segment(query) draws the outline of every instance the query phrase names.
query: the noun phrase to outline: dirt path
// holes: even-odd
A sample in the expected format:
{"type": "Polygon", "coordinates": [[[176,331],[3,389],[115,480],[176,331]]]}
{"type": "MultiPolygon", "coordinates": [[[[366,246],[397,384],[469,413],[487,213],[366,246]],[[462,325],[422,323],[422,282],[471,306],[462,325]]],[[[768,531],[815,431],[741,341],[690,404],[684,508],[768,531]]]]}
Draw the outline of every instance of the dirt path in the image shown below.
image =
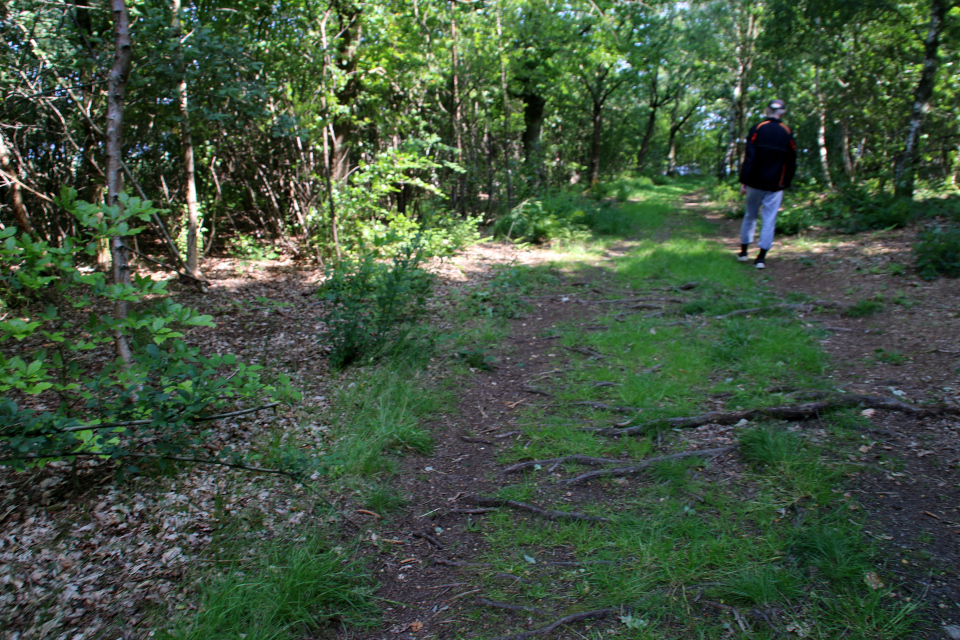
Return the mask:
{"type": "MultiPolygon", "coordinates": [[[[525,435],[516,428],[516,411],[523,406],[550,404],[551,400],[536,384],[560,375],[579,356],[558,346],[554,329],[561,321],[589,328],[597,314],[596,306],[577,302],[602,295],[607,264],[600,262],[589,276],[563,276],[554,290],[539,293],[528,316],[510,322],[509,335],[496,354],[497,367],[490,371],[478,371],[460,393],[457,409],[432,425],[439,443],[434,456],[407,459],[394,483],[413,499],[406,514],[369,529],[369,550],[380,588],[378,595],[394,603],[386,609],[385,630],[348,636],[358,638],[468,638],[526,631],[565,614],[557,611],[544,618],[520,611],[511,615],[512,630],[485,617],[495,609],[483,601],[492,583],[515,584],[525,576],[502,573],[480,577],[488,544],[476,522],[485,518],[485,510],[469,500],[469,496],[491,496],[508,484],[497,454],[525,435]]],[[[914,402],[958,399],[957,356],[960,352],[956,282],[923,283],[912,276],[872,275],[861,270],[873,260],[903,260],[908,239],[879,236],[824,249],[825,243],[791,240],[771,255],[770,268],[759,277],[781,295],[793,292],[854,302],[883,292],[889,302],[892,289],[906,289],[909,304],[886,304],[886,310],[864,318],[820,314],[815,320],[831,333],[820,342],[834,360],[833,378],[839,388],[879,395],[895,394],[914,402]],[[903,357],[876,358],[895,350],[903,357]]],[[[860,449],[859,463],[871,464],[882,458],[903,463],[900,472],[855,474],[848,486],[874,523],[868,531],[882,548],[888,570],[908,584],[907,592],[923,600],[923,628],[916,637],[941,638],[943,626],[960,624],[960,515],[959,426],[955,419],[916,420],[896,414],[878,414],[872,419],[890,435],[871,437],[860,449]]],[[[540,487],[536,503],[552,509],[561,504],[571,508],[609,499],[609,492],[582,486],[559,488],[540,487]]],[[[730,244],[735,235],[735,224],[714,216],[720,241],[730,244]]],[[[550,558],[538,558],[538,562],[575,563],[580,560],[559,547],[550,558]]],[[[708,431],[700,435],[704,449],[724,442],[723,432],[708,431]]],[[[557,256],[532,252],[523,257],[528,264],[549,262],[557,256]]],[[[487,264],[500,262],[496,247],[488,247],[487,264]]],[[[738,464],[730,459],[725,473],[736,474],[738,464]]],[[[585,637],[560,630],[552,637],[585,637]]],[[[689,198],[686,206],[695,210],[701,204],[689,198]]],[[[606,262],[619,254],[608,251],[606,262]]]]}

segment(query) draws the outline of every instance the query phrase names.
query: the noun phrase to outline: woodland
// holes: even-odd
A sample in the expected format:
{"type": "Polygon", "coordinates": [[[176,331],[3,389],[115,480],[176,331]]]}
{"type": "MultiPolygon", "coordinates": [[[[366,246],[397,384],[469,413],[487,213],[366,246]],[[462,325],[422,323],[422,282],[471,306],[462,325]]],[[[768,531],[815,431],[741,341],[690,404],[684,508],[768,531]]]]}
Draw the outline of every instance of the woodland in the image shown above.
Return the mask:
{"type": "MultiPolygon", "coordinates": [[[[693,0],[685,2],[618,0],[281,0],[271,3],[211,0],[2,0],[0,14],[0,470],[11,479],[45,473],[122,483],[206,467],[294,483],[387,473],[371,461],[327,455],[308,459],[276,438],[268,455],[232,442],[214,425],[294,408],[312,394],[300,373],[314,365],[326,380],[378,379],[389,388],[404,348],[433,353],[438,339],[423,337],[420,325],[437,320],[436,276],[425,265],[442,265],[484,238],[518,249],[570,246],[600,237],[627,236],[635,229],[616,204],[631,201],[635,189],[689,188],[735,217],[745,136],[772,98],[784,99],[798,149],[797,177],[777,226],[782,235],[882,233],[910,229],[910,262],[896,269],[927,282],[960,276],[960,7],[956,0],[693,0]],[[271,367],[267,335],[260,358],[207,341],[222,303],[212,271],[225,259],[242,266],[280,258],[303,270],[322,274],[309,292],[322,327],[304,339],[321,349],[313,365],[302,359],[271,367]]],[[[517,319],[530,274],[505,270],[463,303],[481,317],[517,319]]],[[[367,452],[374,457],[392,447],[423,454],[433,446],[417,431],[391,436],[367,452]]],[[[482,348],[458,344],[451,357],[472,372],[497,368],[482,348]]],[[[323,620],[345,624],[368,610],[345,596],[323,620]]],[[[283,313],[283,303],[260,296],[246,312],[283,313]]],[[[335,512],[335,490],[311,489],[324,508],[335,512]]],[[[894,406],[874,400],[847,400],[823,408],[894,406]]],[[[11,492],[0,506],[1,525],[18,505],[11,492]]],[[[42,614],[21,627],[43,638],[42,614]]],[[[479,514],[508,504],[499,498],[477,503],[479,514]]],[[[780,300],[776,309],[807,310],[811,303],[780,300]]],[[[751,405],[742,416],[780,415],[751,405]]],[[[328,555],[330,576],[340,561],[328,555]]]]}

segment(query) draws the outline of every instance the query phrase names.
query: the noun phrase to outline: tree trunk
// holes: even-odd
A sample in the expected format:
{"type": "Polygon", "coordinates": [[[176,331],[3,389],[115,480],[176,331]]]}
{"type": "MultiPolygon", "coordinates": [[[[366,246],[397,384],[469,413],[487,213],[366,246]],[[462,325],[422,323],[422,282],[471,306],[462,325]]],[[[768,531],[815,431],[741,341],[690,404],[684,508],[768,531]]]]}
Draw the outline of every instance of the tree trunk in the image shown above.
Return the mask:
{"type": "MultiPolygon", "coordinates": [[[[122,163],[122,129],[125,92],[132,65],[132,48],[130,34],[129,16],[124,0],[110,0],[115,36],[115,55],[113,65],[108,75],[106,147],[107,163],[107,202],[109,206],[122,207],[119,196],[123,188],[122,163]]],[[[113,236],[111,240],[111,254],[113,265],[113,279],[116,284],[129,285],[131,281],[128,252],[123,236],[113,236]]],[[[116,335],[116,346],[118,355],[128,366],[132,361],[132,355],[125,335],[118,331],[116,335]]],[[[116,304],[115,316],[118,320],[127,317],[127,303],[119,300],[116,304]]]]}
{"type": "Polygon", "coordinates": [[[642,171],[655,128],[657,107],[651,105],[645,132],[640,149],[637,156],[636,168],[637,172],[642,171]]]}
{"type": "Polygon", "coordinates": [[[19,178],[19,173],[10,160],[10,152],[2,132],[0,132],[0,168],[3,172],[3,181],[9,182],[11,191],[11,204],[14,214],[16,224],[22,233],[33,236],[35,232],[30,223],[28,214],[23,202],[23,198],[19,178]]]}
{"type": "Polygon", "coordinates": [[[603,102],[595,97],[593,101],[592,120],[592,133],[591,150],[589,162],[590,180],[591,186],[598,184],[599,180],[600,170],[601,139],[602,133],[602,118],[603,102]]]}
{"type": "Polygon", "coordinates": [[[843,120],[841,127],[841,150],[843,161],[844,171],[847,179],[851,181],[855,179],[855,168],[850,151],[849,138],[849,128],[846,120],[843,120]]]}
{"type": "Polygon", "coordinates": [[[180,77],[178,83],[178,99],[181,122],[181,144],[184,162],[185,180],[185,196],[187,208],[187,255],[186,264],[187,274],[200,279],[198,241],[199,215],[196,188],[194,154],[189,116],[189,97],[181,45],[181,25],[180,18],[181,4],[180,0],[171,0],[173,37],[175,38],[175,51],[180,77]]]}
{"type": "MultiPolygon", "coordinates": [[[[451,0],[450,6],[451,10],[451,36],[452,42],[451,53],[453,101],[451,115],[457,153],[457,162],[462,168],[463,164],[463,147],[461,129],[461,109],[459,89],[458,48],[458,36],[456,22],[456,7],[455,0],[451,0]]],[[[453,210],[459,209],[463,210],[465,205],[464,194],[463,174],[457,173],[455,180],[456,187],[453,194],[452,205],[453,210]]]]}
{"type": "Polygon", "coordinates": [[[525,159],[528,164],[538,170],[542,171],[542,160],[540,147],[542,126],[544,122],[546,99],[535,92],[526,91],[520,96],[524,103],[524,119],[525,127],[522,136],[525,159]]]}
{"type": "Polygon", "coordinates": [[[676,165],[676,135],[679,129],[671,127],[669,132],[668,155],[668,161],[666,175],[671,177],[675,175],[676,165]]]}
{"type": "MultiPolygon", "coordinates": [[[[500,11],[498,6],[496,19],[498,55],[500,62],[501,87],[504,113],[503,120],[503,144],[504,166],[506,177],[506,189],[507,211],[512,209],[513,192],[512,177],[510,162],[510,137],[509,133],[510,111],[505,58],[503,53],[502,36],[502,28],[500,11]]],[[[492,189],[488,189],[488,204],[493,200],[492,189]]],[[[486,123],[483,139],[487,139],[486,123]]],[[[526,109],[524,114],[526,119],[526,109]]],[[[526,141],[524,143],[526,151],[526,141]]]]}
{"type": "Polygon", "coordinates": [[[817,138],[821,168],[827,188],[832,191],[834,187],[830,174],[828,158],[828,151],[826,141],[826,110],[824,98],[821,90],[820,75],[820,71],[819,67],[815,67],[815,89],[818,107],[818,129],[817,138]]]}
{"type": "Polygon", "coordinates": [[[916,166],[916,161],[919,156],[920,138],[923,122],[930,107],[930,101],[934,90],[939,62],[939,38],[944,27],[948,4],[947,0],[931,0],[930,22],[927,36],[924,41],[924,61],[920,79],[915,92],[903,150],[897,160],[894,172],[895,192],[898,196],[913,197],[916,166]]]}

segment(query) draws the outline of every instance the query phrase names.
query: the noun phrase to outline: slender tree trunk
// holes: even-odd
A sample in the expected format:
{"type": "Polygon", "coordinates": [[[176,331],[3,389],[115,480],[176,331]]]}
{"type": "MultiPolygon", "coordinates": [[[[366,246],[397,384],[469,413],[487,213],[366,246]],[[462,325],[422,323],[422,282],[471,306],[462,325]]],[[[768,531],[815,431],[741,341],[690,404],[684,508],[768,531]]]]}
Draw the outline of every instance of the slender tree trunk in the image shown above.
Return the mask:
{"type": "Polygon", "coordinates": [[[818,105],[818,132],[817,136],[819,153],[821,168],[827,188],[832,191],[834,187],[829,169],[828,152],[826,140],[826,112],[825,101],[821,90],[820,73],[819,67],[815,67],[815,88],[818,105]]]}
{"type": "MultiPolygon", "coordinates": [[[[123,208],[119,196],[123,189],[122,158],[122,131],[125,91],[132,65],[132,48],[130,34],[129,16],[124,0],[111,0],[110,4],[115,34],[115,55],[113,65],[108,76],[106,147],[107,163],[107,205],[123,208]]],[[[128,250],[122,236],[114,236],[111,240],[111,253],[113,265],[113,279],[115,283],[127,285],[131,282],[128,250]]],[[[132,355],[125,335],[118,331],[116,335],[116,346],[118,355],[128,366],[132,361],[132,355]]],[[[127,303],[119,300],[116,304],[115,317],[119,320],[127,317],[127,303]]]]}
{"type": "Polygon", "coordinates": [[[944,28],[948,4],[948,0],[931,0],[930,21],[927,35],[924,41],[924,61],[920,79],[915,92],[903,150],[897,160],[894,172],[895,191],[898,196],[913,197],[916,166],[916,161],[919,156],[920,138],[923,122],[930,107],[930,101],[934,90],[939,62],[939,39],[944,28]]]}
{"type": "Polygon", "coordinates": [[[850,151],[849,136],[849,128],[846,120],[844,119],[841,124],[841,150],[843,161],[844,171],[847,179],[851,181],[855,179],[855,168],[850,151]]]}
{"type": "Polygon", "coordinates": [[[330,212],[331,236],[331,240],[334,246],[337,261],[339,262],[341,258],[341,253],[338,236],[338,222],[332,180],[332,169],[328,141],[328,136],[327,127],[323,128],[323,146],[326,182],[328,193],[329,208],[330,212]]]}
{"type": "MultiPolygon", "coordinates": [[[[463,147],[461,129],[461,109],[459,89],[458,48],[458,35],[456,21],[456,7],[455,0],[451,0],[451,53],[453,100],[451,115],[457,153],[457,161],[459,165],[463,166],[463,147]]],[[[456,185],[452,205],[453,209],[463,209],[465,204],[463,189],[463,174],[456,174],[456,185]]]]}
{"type": "Polygon", "coordinates": [[[651,105],[647,121],[647,125],[640,149],[637,156],[636,169],[639,173],[643,169],[655,128],[656,120],[657,106],[651,105]]]}
{"type": "Polygon", "coordinates": [[[180,0],[171,0],[172,17],[172,30],[175,41],[175,52],[180,77],[178,83],[178,102],[180,114],[181,146],[183,155],[185,178],[185,197],[187,208],[187,252],[186,267],[188,274],[196,278],[200,278],[198,241],[199,215],[196,187],[193,144],[189,116],[189,97],[181,44],[180,0]]]}
{"type": "Polygon", "coordinates": [[[679,129],[680,128],[671,127],[669,132],[668,155],[668,162],[666,175],[671,177],[675,175],[676,167],[676,135],[679,129]]]}
{"type": "MultiPolygon", "coordinates": [[[[500,76],[504,115],[503,120],[503,136],[504,166],[506,178],[506,188],[507,210],[511,210],[513,201],[512,174],[510,163],[510,137],[509,133],[510,111],[506,69],[502,43],[502,28],[500,12],[498,4],[496,23],[498,42],[498,54],[500,61],[500,76]]],[[[492,191],[488,196],[488,203],[492,198],[492,191]]],[[[485,129],[484,137],[486,140],[487,134],[485,129]]]]}
{"type": "Polygon", "coordinates": [[[35,232],[31,225],[27,211],[24,205],[18,171],[13,165],[10,158],[10,151],[2,132],[0,132],[0,168],[3,172],[3,180],[10,183],[11,195],[11,204],[17,226],[22,233],[33,236],[35,232]]]}
{"type": "Polygon", "coordinates": [[[602,131],[602,121],[603,101],[596,98],[593,99],[592,121],[592,134],[590,158],[589,162],[590,180],[590,185],[595,185],[599,183],[600,169],[601,141],[602,131]]]}

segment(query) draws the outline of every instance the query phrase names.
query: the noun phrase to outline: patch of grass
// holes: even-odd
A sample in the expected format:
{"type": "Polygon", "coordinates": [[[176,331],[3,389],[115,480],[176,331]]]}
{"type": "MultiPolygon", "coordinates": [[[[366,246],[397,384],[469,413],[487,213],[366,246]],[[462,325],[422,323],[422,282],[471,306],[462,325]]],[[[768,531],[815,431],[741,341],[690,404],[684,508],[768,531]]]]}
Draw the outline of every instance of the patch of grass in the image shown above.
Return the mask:
{"type": "Polygon", "coordinates": [[[388,453],[410,453],[429,454],[434,448],[434,436],[422,426],[422,419],[440,408],[445,400],[443,394],[423,392],[424,378],[421,369],[399,363],[364,369],[363,374],[344,384],[333,403],[337,409],[334,422],[335,447],[321,460],[330,475],[373,475],[391,470],[394,464],[388,453]]]}
{"type": "Polygon", "coordinates": [[[939,226],[921,233],[919,241],[914,248],[917,269],[924,280],[933,280],[939,275],[953,278],[960,277],[960,226],[954,226],[943,228],[939,226]]]}
{"type": "Polygon", "coordinates": [[[774,467],[799,460],[802,455],[800,450],[801,442],[796,435],[775,427],[763,426],[742,432],[739,436],[741,455],[750,462],[761,467],[774,467]]]}
{"type": "Polygon", "coordinates": [[[474,348],[472,349],[463,349],[459,350],[454,353],[455,358],[469,367],[485,371],[491,370],[495,367],[496,359],[488,354],[487,350],[480,348],[474,348]]]}
{"type": "MultiPolygon", "coordinates": [[[[853,428],[865,419],[850,409],[820,417],[827,444],[817,443],[777,420],[724,434],[723,442],[738,442],[740,465],[727,477],[721,463],[694,457],[658,464],[628,478],[592,481],[587,493],[557,491],[556,476],[569,478],[587,469],[575,464],[529,471],[498,493],[501,497],[609,517],[611,523],[548,521],[501,510],[472,525],[483,532],[492,573],[507,571],[525,578],[506,587],[491,578],[490,597],[566,611],[574,601],[582,609],[630,604],[629,619],[645,621],[632,628],[622,621],[604,621],[595,632],[633,638],[711,638],[728,636],[729,620],[689,597],[703,589],[710,599],[741,607],[788,611],[797,628],[826,637],[896,638],[910,628],[912,611],[865,584],[865,573],[877,571],[877,561],[843,493],[842,467],[828,461],[861,444],[853,428]],[[542,562],[555,556],[583,561],[611,561],[560,571],[542,562]]],[[[642,237],[614,265],[611,287],[683,298],[682,304],[668,306],[664,317],[620,316],[612,304],[603,332],[587,332],[575,326],[557,326],[563,346],[589,347],[604,358],[568,357],[565,375],[537,382],[556,396],[550,405],[518,409],[516,427],[525,432],[517,443],[499,453],[502,464],[574,454],[634,460],[691,448],[689,440],[712,447],[684,429],[667,429],[642,437],[604,438],[580,429],[585,425],[610,425],[613,415],[574,403],[590,401],[643,409],[633,423],[716,410],[739,410],[787,402],[765,390],[773,384],[805,388],[829,388],[823,376],[828,361],[811,333],[794,314],[770,311],[672,325],[674,317],[720,315],[747,308],[767,309],[778,301],[707,238],[714,232],[680,213],[660,216],[665,193],[652,186],[637,187],[649,200],[622,205],[639,218],[635,226],[657,242],[642,237]],[[663,294],[664,288],[695,280],[701,283],[692,293],[663,294]],[[617,386],[595,387],[597,381],[616,382],[617,386]]],[[[754,626],[757,637],[772,637],[773,631],[754,626]]]]}
{"type": "Polygon", "coordinates": [[[377,622],[379,615],[372,596],[372,581],[346,551],[332,549],[321,537],[313,536],[290,542],[270,541],[259,546],[257,558],[237,562],[220,575],[207,581],[202,590],[197,615],[179,622],[171,629],[158,631],[157,637],[173,640],[206,640],[213,638],[228,640],[292,640],[317,633],[334,621],[360,627],[369,627],[377,622]]]}
{"type": "Polygon", "coordinates": [[[894,350],[888,350],[881,348],[874,349],[874,359],[879,362],[898,366],[907,362],[909,358],[894,350]]]}
{"type": "Polygon", "coordinates": [[[845,316],[854,318],[872,315],[883,311],[885,307],[884,302],[873,299],[863,299],[858,301],[843,312],[845,316]]]}
{"type": "Polygon", "coordinates": [[[364,503],[366,507],[382,516],[388,513],[399,510],[407,504],[408,500],[394,488],[384,484],[378,484],[366,494],[364,503]]]}

